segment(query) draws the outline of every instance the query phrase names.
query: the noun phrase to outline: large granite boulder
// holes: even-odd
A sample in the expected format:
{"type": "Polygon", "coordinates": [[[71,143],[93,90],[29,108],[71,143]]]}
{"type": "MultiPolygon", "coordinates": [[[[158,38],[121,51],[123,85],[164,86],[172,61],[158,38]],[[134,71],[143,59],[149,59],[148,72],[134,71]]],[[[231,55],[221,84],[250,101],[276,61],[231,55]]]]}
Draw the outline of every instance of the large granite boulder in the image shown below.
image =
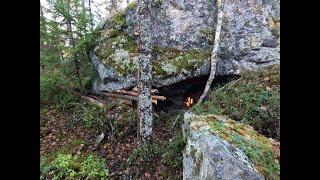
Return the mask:
{"type": "MultiPolygon", "coordinates": [[[[209,74],[210,68],[209,58],[212,47],[217,12],[216,11],[215,0],[156,0],[152,10],[154,17],[154,21],[152,29],[153,39],[155,46],[155,52],[153,58],[153,86],[158,87],[165,86],[190,78],[197,77],[209,74]]],[[[224,13],[222,30],[221,35],[221,43],[216,75],[237,74],[244,69],[255,69],[279,63],[280,59],[280,25],[279,0],[252,0],[242,1],[226,0],[224,6],[224,13]]],[[[94,86],[96,90],[105,90],[110,91],[123,88],[130,88],[136,84],[136,78],[135,76],[137,67],[136,63],[138,56],[136,41],[134,36],[136,15],[135,10],[135,3],[128,6],[123,12],[120,12],[113,17],[103,21],[99,26],[101,34],[97,41],[96,45],[91,52],[91,57],[98,71],[101,81],[97,81],[94,86]]]]}
{"type": "Polygon", "coordinates": [[[183,127],[184,137],[187,141],[184,154],[183,152],[183,179],[197,180],[212,179],[222,180],[241,179],[247,180],[260,179],[279,179],[279,163],[277,159],[277,154],[279,157],[279,148],[275,145],[274,141],[268,139],[263,136],[256,133],[250,126],[242,125],[225,117],[213,115],[197,116],[187,111],[184,116],[184,123],[183,127]]]}

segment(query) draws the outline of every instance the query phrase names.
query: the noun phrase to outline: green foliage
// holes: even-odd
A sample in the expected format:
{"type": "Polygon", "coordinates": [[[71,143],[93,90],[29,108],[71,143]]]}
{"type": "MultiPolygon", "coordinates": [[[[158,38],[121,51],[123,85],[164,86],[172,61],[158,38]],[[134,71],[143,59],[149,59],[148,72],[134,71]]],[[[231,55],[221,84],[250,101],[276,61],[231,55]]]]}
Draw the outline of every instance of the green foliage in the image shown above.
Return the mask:
{"type": "Polygon", "coordinates": [[[195,106],[194,109],[197,114],[205,114],[209,113],[216,114],[224,114],[235,120],[251,125],[261,133],[269,137],[280,139],[280,85],[279,81],[280,69],[277,65],[264,70],[254,72],[250,71],[243,73],[241,79],[235,82],[232,82],[211,92],[206,100],[199,106],[195,106]]]}
{"type": "Polygon", "coordinates": [[[108,175],[108,171],[105,167],[105,159],[96,159],[93,155],[89,155],[85,161],[82,164],[80,168],[80,174],[84,175],[85,176],[89,176],[87,177],[92,178],[99,177],[99,179],[107,179],[108,175]]]}
{"type": "Polygon", "coordinates": [[[115,28],[117,30],[122,30],[126,24],[125,17],[125,16],[124,12],[120,12],[116,14],[112,19],[113,28],[115,28]]]}
{"type": "MultiPolygon", "coordinates": [[[[177,133],[170,142],[166,142],[159,140],[155,141],[152,145],[144,145],[140,146],[133,150],[130,156],[128,157],[127,162],[127,166],[130,167],[141,167],[145,165],[148,161],[155,159],[159,159],[159,164],[163,164],[166,168],[167,167],[164,171],[162,175],[169,178],[170,179],[175,178],[177,177],[172,177],[172,174],[175,174],[178,169],[179,172],[182,168],[182,152],[185,144],[184,143],[181,132],[177,133]]],[[[143,167],[146,169],[150,169],[155,168],[157,167],[143,167]]]]}
{"type": "Polygon", "coordinates": [[[90,61],[88,54],[94,43],[94,40],[98,34],[98,31],[93,30],[89,30],[89,25],[93,17],[85,8],[82,3],[82,0],[74,0],[70,1],[64,0],[57,0],[53,1],[49,0],[49,8],[52,13],[53,18],[47,19],[44,15],[42,6],[41,5],[40,26],[40,67],[41,79],[40,77],[41,102],[48,102],[61,104],[68,103],[70,95],[57,89],[57,87],[66,87],[71,89],[78,88],[76,89],[90,88],[92,78],[97,74],[90,61]],[[75,66],[75,60],[81,64],[79,68],[75,66]],[[70,38],[74,40],[74,48],[72,42],[70,42],[70,38]],[[79,80],[82,81],[82,87],[79,86],[79,80]],[[68,26],[71,22],[71,28],[68,26]],[[75,54],[77,58],[74,60],[75,54]],[[77,73],[78,69],[81,73],[77,73]]]}
{"type": "Polygon", "coordinates": [[[64,106],[70,102],[74,97],[70,94],[66,92],[60,90],[59,87],[64,87],[67,83],[65,79],[63,79],[63,75],[59,72],[55,71],[52,72],[47,74],[42,74],[40,77],[40,101],[43,103],[55,103],[64,106]]]}
{"type": "Polygon", "coordinates": [[[129,3],[126,8],[125,11],[136,8],[136,2],[134,1],[130,3],[129,3]]]}
{"type": "Polygon", "coordinates": [[[180,133],[173,137],[172,143],[171,141],[168,146],[162,155],[164,164],[168,167],[173,168],[173,169],[176,168],[182,169],[182,152],[184,148],[185,144],[184,140],[183,142],[183,137],[181,132],[178,132],[180,133]]]}
{"type": "Polygon", "coordinates": [[[145,159],[152,158],[152,155],[153,151],[151,151],[151,146],[146,145],[142,145],[135,149],[134,149],[130,155],[127,160],[127,166],[135,166],[140,167],[145,159]]]}
{"type": "Polygon", "coordinates": [[[203,121],[208,122],[211,131],[218,136],[241,150],[249,159],[254,165],[256,169],[264,175],[268,179],[279,179],[280,167],[279,163],[277,159],[277,150],[273,149],[273,145],[269,139],[256,132],[253,128],[249,126],[235,121],[231,119],[225,119],[219,115],[220,118],[215,118],[218,116],[206,116],[207,119],[199,119],[199,121],[203,121]]]}
{"type": "Polygon", "coordinates": [[[232,135],[232,139],[231,143],[236,144],[237,147],[243,151],[246,155],[255,165],[255,167],[267,177],[267,179],[279,179],[280,164],[275,161],[275,155],[271,149],[269,147],[262,143],[258,141],[251,140],[247,141],[241,136],[237,134],[232,135]]]}
{"type": "Polygon", "coordinates": [[[100,179],[108,179],[109,172],[105,165],[106,164],[105,159],[98,158],[92,155],[87,156],[85,159],[76,155],[74,156],[70,154],[61,154],[59,153],[53,160],[47,157],[41,157],[40,167],[41,175],[40,179],[45,179],[49,178],[56,179],[93,179],[91,180],[100,179]]]}
{"type": "Polygon", "coordinates": [[[104,122],[106,119],[106,114],[107,108],[102,108],[92,104],[81,102],[77,103],[74,103],[75,107],[73,108],[75,109],[74,114],[76,116],[83,122],[86,128],[90,128],[94,126],[94,125],[98,125],[102,126],[104,122]]]}

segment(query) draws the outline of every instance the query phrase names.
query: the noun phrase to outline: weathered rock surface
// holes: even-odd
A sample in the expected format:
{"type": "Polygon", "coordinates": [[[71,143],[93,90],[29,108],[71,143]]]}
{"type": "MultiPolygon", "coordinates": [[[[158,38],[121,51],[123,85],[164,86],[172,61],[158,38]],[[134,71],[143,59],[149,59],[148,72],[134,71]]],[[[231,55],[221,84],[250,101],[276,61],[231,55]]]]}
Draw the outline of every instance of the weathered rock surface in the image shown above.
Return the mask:
{"type": "MultiPolygon", "coordinates": [[[[153,23],[152,32],[155,38],[153,40],[155,45],[161,50],[155,52],[153,64],[153,85],[157,87],[166,86],[185,79],[209,74],[209,60],[215,26],[216,12],[215,0],[162,0],[156,2],[153,11],[155,15],[153,23]]],[[[244,69],[255,69],[279,63],[280,59],[280,17],[279,8],[280,4],[279,0],[254,0],[242,1],[226,0],[224,6],[225,10],[221,35],[221,43],[216,75],[237,74],[244,69]]],[[[100,24],[101,32],[101,37],[98,38],[98,42],[92,53],[92,58],[99,72],[99,76],[103,81],[96,83],[95,88],[98,90],[112,90],[122,88],[128,88],[134,86],[136,82],[135,74],[136,70],[137,51],[131,46],[136,46],[134,42],[135,22],[135,7],[132,6],[123,13],[123,18],[116,17],[117,21],[107,20],[104,24],[100,24]],[[112,28],[118,29],[116,34],[112,32],[112,28]]]]}
{"type": "Polygon", "coordinates": [[[189,180],[196,180],[215,179],[219,180],[234,179],[246,179],[244,180],[264,179],[264,177],[256,171],[253,165],[249,163],[248,159],[244,153],[238,149],[221,139],[210,131],[210,126],[206,123],[202,121],[193,121],[194,114],[187,112],[184,117],[185,122],[184,129],[184,134],[187,139],[186,149],[183,155],[183,179],[189,180]]]}
{"type": "Polygon", "coordinates": [[[183,179],[265,179],[280,179],[280,167],[279,163],[280,155],[280,143],[267,138],[259,134],[250,126],[241,124],[223,116],[211,115],[196,115],[191,112],[186,112],[184,116],[183,135],[187,141],[184,154],[183,155],[183,179]]]}

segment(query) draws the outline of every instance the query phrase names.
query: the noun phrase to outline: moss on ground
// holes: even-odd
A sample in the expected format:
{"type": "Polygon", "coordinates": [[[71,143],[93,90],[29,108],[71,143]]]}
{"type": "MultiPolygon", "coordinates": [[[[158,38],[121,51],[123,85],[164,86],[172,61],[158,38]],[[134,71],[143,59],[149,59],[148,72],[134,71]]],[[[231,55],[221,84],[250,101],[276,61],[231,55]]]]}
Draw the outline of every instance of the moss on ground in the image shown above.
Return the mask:
{"type": "Polygon", "coordinates": [[[216,89],[210,92],[207,99],[199,106],[195,106],[194,109],[196,114],[218,114],[226,115],[235,120],[252,126],[262,134],[278,140],[280,139],[280,69],[279,65],[274,65],[263,70],[255,71],[246,71],[241,74],[241,78],[216,89]]]}

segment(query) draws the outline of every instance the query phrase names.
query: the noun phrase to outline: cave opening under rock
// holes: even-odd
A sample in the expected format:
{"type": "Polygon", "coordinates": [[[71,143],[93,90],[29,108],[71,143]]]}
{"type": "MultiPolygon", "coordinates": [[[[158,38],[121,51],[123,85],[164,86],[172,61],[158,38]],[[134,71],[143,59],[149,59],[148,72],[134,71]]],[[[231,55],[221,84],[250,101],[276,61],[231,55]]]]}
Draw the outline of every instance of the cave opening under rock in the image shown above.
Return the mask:
{"type": "MultiPolygon", "coordinates": [[[[155,107],[155,111],[173,112],[180,109],[188,109],[195,105],[197,101],[200,97],[205,87],[207,80],[209,76],[201,76],[203,77],[198,77],[185,80],[171,85],[158,88],[159,95],[167,97],[165,101],[158,101],[158,103],[155,107]]],[[[224,75],[222,76],[218,76],[212,81],[211,89],[225,84],[231,81],[238,79],[241,76],[237,75],[224,75]]]]}

